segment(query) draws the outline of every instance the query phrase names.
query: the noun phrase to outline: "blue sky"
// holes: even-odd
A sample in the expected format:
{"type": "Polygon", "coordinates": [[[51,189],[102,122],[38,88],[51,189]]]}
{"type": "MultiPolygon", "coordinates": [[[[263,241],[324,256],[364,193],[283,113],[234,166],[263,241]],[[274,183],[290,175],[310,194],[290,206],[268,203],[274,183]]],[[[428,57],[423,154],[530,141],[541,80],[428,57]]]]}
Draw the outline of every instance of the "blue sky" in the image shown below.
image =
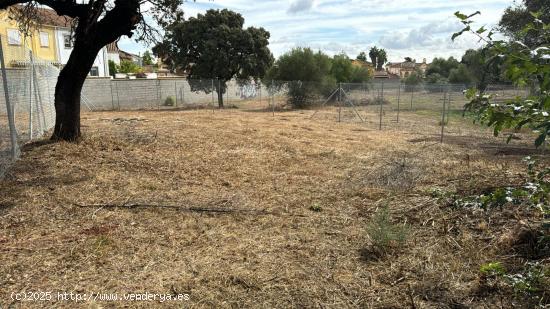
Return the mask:
{"type": "MultiPolygon", "coordinates": [[[[245,17],[246,26],[263,27],[271,33],[270,48],[276,57],[294,47],[305,46],[320,49],[331,55],[343,52],[353,57],[375,45],[387,49],[389,61],[401,61],[406,55],[420,61],[425,57],[429,61],[435,57],[461,56],[466,49],[478,46],[478,41],[472,36],[463,36],[453,43],[450,38],[453,32],[461,29],[461,25],[452,14],[458,10],[468,14],[480,10],[483,14],[477,18],[479,25],[493,26],[497,23],[505,8],[513,4],[514,1],[482,0],[314,0],[253,1],[249,0],[216,0],[214,1],[189,1],[182,4],[186,17],[194,16],[209,9],[221,9],[226,8],[240,13],[245,17]]],[[[143,52],[147,47],[125,38],[118,43],[122,49],[136,53],[143,52]]]]}

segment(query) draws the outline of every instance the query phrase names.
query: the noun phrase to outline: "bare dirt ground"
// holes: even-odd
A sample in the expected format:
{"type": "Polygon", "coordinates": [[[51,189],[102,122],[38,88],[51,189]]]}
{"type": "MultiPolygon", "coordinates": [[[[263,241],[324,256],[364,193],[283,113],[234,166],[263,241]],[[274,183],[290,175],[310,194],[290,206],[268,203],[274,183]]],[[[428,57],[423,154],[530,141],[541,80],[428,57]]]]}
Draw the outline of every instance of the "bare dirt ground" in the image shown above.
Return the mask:
{"type": "Polygon", "coordinates": [[[530,300],[509,294],[490,293],[480,285],[479,265],[496,260],[515,265],[521,258],[502,241],[518,226],[540,221],[535,211],[513,208],[487,212],[449,207],[430,194],[435,189],[452,192],[480,192],[485,188],[522,181],[524,169],[520,159],[527,154],[542,156],[522,143],[507,146],[500,140],[467,125],[448,129],[462,133],[447,137],[445,144],[438,143],[437,122],[412,113],[403,123],[403,130],[391,129],[380,130],[350,122],[338,123],[326,115],[309,119],[310,112],[251,112],[235,109],[213,112],[209,110],[111,112],[84,113],[82,118],[84,137],[78,144],[39,142],[26,146],[20,159],[0,183],[0,308],[54,307],[129,308],[173,307],[386,308],[463,308],[530,307],[530,300]],[[189,302],[128,301],[122,302],[90,300],[79,303],[68,301],[14,301],[11,292],[42,291],[84,293],[136,293],[189,294],[189,302]],[[387,203],[396,222],[409,224],[410,231],[405,244],[390,254],[380,255],[373,251],[365,228],[376,210],[387,203]],[[419,130],[407,130],[416,123],[419,130]]]}

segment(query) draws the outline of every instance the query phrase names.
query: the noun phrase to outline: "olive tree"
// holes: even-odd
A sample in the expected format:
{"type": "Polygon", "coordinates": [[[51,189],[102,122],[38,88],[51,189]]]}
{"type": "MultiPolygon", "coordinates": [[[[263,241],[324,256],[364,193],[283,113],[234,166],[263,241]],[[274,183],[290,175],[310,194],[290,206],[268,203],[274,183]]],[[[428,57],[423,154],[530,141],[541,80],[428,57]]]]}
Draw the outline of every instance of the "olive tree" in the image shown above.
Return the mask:
{"type": "Polygon", "coordinates": [[[270,34],[265,29],[252,27],[243,29],[244,19],[241,14],[226,9],[216,10],[211,9],[204,14],[200,14],[185,21],[179,21],[169,26],[163,42],[155,47],[153,51],[158,55],[166,59],[176,68],[184,70],[188,73],[188,80],[193,91],[217,92],[219,108],[223,107],[223,95],[227,89],[226,82],[234,78],[245,80],[253,79],[257,81],[263,76],[273,63],[273,57],[268,47],[270,34]]]}

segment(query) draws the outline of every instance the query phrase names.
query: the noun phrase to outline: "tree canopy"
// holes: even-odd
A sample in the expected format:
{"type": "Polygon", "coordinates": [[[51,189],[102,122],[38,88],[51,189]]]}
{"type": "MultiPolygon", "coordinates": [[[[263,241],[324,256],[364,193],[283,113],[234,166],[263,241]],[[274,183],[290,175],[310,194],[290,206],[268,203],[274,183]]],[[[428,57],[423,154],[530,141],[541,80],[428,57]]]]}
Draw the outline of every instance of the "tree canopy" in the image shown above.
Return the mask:
{"type": "Polygon", "coordinates": [[[538,20],[543,23],[550,24],[550,1],[546,0],[523,0],[518,4],[516,4],[507,8],[501,18],[499,24],[499,30],[511,39],[520,41],[529,46],[537,46],[550,43],[541,30],[533,27],[526,29],[525,26],[538,20]],[[525,33],[521,33],[525,30],[525,33]]]}
{"type": "Polygon", "coordinates": [[[374,67],[379,71],[383,70],[383,66],[387,61],[387,54],[385,50],[384,49],[380,49],[375,46],[373,46],[369,51],[369,56],[374,67]]]}
{"type": "Polygon", "coordinates": [[[143,65],[153,65],[154,63],[152,57],[152,56],[149,50],[146,50],[143,55],[142,58],[143,65]]]}
{"type": "Polygon", "coordinates": [[[180,21],[169,26],[162,44],[156,46],[154,50],[161,57],[171,59],[173,66],[186,71],[192,90],[201,90],[207,92],[216,91],[218,95],[218,104],[223,108],[223,94],[226,90],[226,83],[233,78],[244,80],[252,79],[257,80],[263,76],[272,64],[274,59],[268,47],[270,34],[265,29],[250,27],[243,29],[244,19],[241,14],[226,9],[220,10],[211,9],[204,14],[200,14],[185,21],[180,21]],[[210,79],[217,79],[213,84],[210,79]],[[208,78],[208,82],[203,81],[208,78]]]}
{"type": "Polygon", "coordinates": [[[366,62],[368,61],[367,54],[364,52],[360,52],[358,56],[357,55],[356,59],[361,61],[366,62]]]}
{"type": "Polygon", "coordinates": [[[266,76],[265,81],[269,86],[271,80],[280,81],[286,81],[289,88],[289,103],[296,108],[302,108],[307,107],[312,104],[316,96],[321,95],[326,96],[330,94],[338,87],[337,83],[341,83],[354,82],[358,83],[368,81],[371,77],[367,68],[360,66],[354,66],[348,56],[344,54],[340,54],[336,55],[332,58],[320,51],[316,52],[309,48],[295,48],[279,57],[266,76]]]}

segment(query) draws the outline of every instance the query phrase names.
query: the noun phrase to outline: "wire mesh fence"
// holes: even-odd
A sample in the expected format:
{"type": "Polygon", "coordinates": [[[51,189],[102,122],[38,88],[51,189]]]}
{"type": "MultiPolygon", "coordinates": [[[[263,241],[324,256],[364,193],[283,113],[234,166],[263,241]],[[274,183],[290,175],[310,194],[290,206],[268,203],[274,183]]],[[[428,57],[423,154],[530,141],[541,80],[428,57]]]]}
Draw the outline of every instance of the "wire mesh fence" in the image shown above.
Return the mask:
{"type": "Polygon", "coordinates": [[[6,170],[7,166],[18,156],[21,145],[34,139],[42,137],[47,131],[53,127],[55,121],[54,98],[54,91],[59,69],[50,61],[36,57],[28,47],[24,38],[19,42],[8,41],[6,37],[0,35],[0,53],[3,87],[0,87],[0,132],[0,177],[6,170]]]}

